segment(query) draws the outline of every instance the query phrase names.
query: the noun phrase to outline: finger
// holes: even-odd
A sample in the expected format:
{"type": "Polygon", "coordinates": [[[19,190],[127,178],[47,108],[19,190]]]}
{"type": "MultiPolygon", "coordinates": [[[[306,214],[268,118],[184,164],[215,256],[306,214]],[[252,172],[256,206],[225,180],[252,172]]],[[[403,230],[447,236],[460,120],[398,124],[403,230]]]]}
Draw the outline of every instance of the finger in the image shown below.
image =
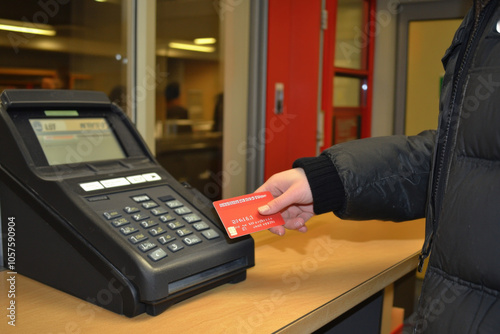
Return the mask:
{"type": "Polygon", "coordinates": [[[263,215],[268,215],[277,213],[283,210],[296,202],[295,195],[293,195],[293,192],[287,191],[282,194],[282,195],[275,198],[269,202],[265,205],[258,208],[259,213],[263,215]]]}
{"type": "Polygon", "coordinates": [[[285,234],[285,230],[284,226],[277,226],[269,228],[269,231],[277,235],[282,236],[285,234]]]}
{"type": "Polygon", "coordinates": [[[305,223],[303,219],[301,218],[296,218],[298,217],[291,219],[287,220],[284,226],[285,226],[285,228],[293,230],[302,228],[303,227],[305,223]]]}
{"type": "Polygon", "coordinates": [[[265,183],[262,185],[253,192],[255,193],[269,191],[269,190],[266,185],[266,183],[265,183]]]}
{"type": "Polygon", "coordinates": [[[277,226],[269,228],[269,231],[280,236],[281,236],[285,235],[286,229],[294,230],[298,230],[300,232],[304,233],[308,230],[303,219],[301,218],[297,218],[295,219],[291,219],[286,221],[285,225],[277,226]]]}
{"type": "Polygon", "coordinates": [[[304,220],[304,224],[311,218],[313,217],[314,213],[310,212],[303,212],[299,214],[298,217],[302,218],[304,220]]]}
{"type": "Polygon", "coordinates": [[[305,224],[304,220],[301,218],[300,218],[294,217],[296,218],[289,219],[285,219],[285,224],[281,226],[288,230],[296,230],[302,228],[305,224]]]}

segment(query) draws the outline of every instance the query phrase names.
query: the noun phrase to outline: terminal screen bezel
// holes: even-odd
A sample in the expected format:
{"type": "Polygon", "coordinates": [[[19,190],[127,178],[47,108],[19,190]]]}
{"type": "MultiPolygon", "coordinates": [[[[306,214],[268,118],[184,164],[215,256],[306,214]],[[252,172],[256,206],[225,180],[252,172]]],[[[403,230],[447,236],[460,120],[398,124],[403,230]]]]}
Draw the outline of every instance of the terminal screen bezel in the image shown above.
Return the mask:
{"type": "MultiPolygon", "coordinates": [[[[122,119],[124,115],[119,115],[108,108],[98,108],[94,107],[88,108],[83,107],[75,109],[77,112],[77,116],[47,116],[46,112],[47,108],[40,107],[20,110],[9,110],[8,113],[19,132],[32,160],[36,167],[40,167],[59,166],[57,165],[50,165],[30,121],[34,119],[53,119],[98,118],[105,119],[112,133],[116,139],[125,156],[121,159],[115,159],[75,162],[60,165],[66,165],[101,164],[112,161],[123,160],[125,161],[131,158],[148,157],[147,153],[122,119]]],[[[69,108],[60,107],[62,108],[50,108],[51,111],[66,110],[69,108]]]]}

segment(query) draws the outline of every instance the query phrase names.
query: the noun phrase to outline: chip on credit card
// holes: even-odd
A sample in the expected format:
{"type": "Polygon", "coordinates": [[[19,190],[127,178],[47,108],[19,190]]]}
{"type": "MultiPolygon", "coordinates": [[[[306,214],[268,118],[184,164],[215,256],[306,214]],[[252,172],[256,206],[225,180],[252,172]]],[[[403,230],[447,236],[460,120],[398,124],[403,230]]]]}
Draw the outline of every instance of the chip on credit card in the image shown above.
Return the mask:
{"type": "Polygon", "coordinates": [[[284,225],[285,223],[280,213],[269,215],[262,215],[258,212],[258,208],[266,204],[274,198],[269,191],[262,192],[245,195],[223,200],[215,201],[213,204],[224,226],[229,237],[234,238],[239,237],[275,226],[284,225]]]}

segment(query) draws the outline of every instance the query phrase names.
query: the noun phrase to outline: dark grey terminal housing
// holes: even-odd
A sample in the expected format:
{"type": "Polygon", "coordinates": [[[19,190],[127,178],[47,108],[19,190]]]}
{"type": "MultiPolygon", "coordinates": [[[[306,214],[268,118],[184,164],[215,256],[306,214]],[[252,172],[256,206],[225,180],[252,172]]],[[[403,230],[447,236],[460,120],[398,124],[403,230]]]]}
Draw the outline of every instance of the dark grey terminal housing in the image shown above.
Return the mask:
{"type": "Polygon", "coordinates": [[[155,316],[175,303],[222,284],[240,282],[246,278],[246,270],[254,264],[254,241],[248,236],[232,240],[227,237],[211,203],[199,192],[186,184],[181,184],[157,163],[131,122],[120,108],[110,102],[105,94],[97,92],[61,90],[6,90],[1,95],[0,121],[0,207],[2,228],[3,264],[9,269],[120,314],[132,317],[145,312],[155,316]],[[7,223],[11,217],[15,219],[15,249],[15,264],[8,267],[7,223]]]}

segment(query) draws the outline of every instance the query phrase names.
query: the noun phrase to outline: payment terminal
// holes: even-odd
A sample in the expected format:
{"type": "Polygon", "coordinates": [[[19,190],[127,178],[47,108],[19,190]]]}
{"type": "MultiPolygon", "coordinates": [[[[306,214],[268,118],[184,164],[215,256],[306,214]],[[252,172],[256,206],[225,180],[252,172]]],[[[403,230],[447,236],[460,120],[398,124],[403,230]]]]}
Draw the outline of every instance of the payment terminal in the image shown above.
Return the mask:
{"type": "Polygon", "coordinates": [[[121,109],[109,101],[105,94],[97,92],[64,90],[6,90],[1,95],[0,120],[0,222],[2,226],[3,264],[9,271],[19,273],[120,314],[131,317],[144,313],[157,315],[175,303],[225,283],[236,283],[246,279],[246,270],[254,265],[254,242],[249,236],[232,240],[227,237],[209,200],[196,190],[178,182],[156,162],[138,133],[121,109]]]}

